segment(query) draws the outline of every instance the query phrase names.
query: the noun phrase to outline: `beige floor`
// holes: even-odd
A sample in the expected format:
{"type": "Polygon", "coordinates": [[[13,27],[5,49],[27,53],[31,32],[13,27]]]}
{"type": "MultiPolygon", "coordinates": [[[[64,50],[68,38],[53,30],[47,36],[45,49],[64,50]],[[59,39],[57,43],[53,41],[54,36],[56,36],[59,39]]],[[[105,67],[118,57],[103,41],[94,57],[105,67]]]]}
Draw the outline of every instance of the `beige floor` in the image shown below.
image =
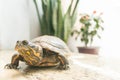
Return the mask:
{"type": "Polygon", "coordinates": [[[4,65],[10,62],[11,58],[12,54],[13,56],[14,51],[0,51],[0,80],[120,80],[120,76],[119,78],[120,73],[120,69],[118,61],[117,62],[113,60],[107,60],[95,55],[78,54],[77,55],[77,52],[75,56],[71,56],[69,59],[71,63],[70,64],[70,69],[68,70],[58,70],[54,68],[35,68],[27,66],[25,63],[21,62],[20,63],[19,69],[15,70],[13,69],[7,70],[9,69],[4,69],[4,65]]]}

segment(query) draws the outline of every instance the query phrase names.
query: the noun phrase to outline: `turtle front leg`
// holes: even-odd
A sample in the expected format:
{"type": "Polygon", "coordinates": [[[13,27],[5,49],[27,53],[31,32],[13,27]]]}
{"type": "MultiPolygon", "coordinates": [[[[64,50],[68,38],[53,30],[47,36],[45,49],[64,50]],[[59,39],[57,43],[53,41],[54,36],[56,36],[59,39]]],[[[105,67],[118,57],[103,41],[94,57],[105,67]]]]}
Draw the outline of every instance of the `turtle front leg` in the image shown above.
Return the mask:
{"type": "Polygon", "coordinates": [[[59,64],[58,69],[64,70],[69,69],[69,63],[67,59],[63,56],[62,55],[58,55],[58,58],[60,62],[60,66],[59,64]]]}
{"type": "Polygon", "coordinates": [[[12,59],[10,64],[7,64],[6,63],[5,68],[10,69],[17,69],[17,68],[19,64],[20,59],[22,62],[23,60],[23,58],[18,54],[16,54],[12,56],[12,59]]]}

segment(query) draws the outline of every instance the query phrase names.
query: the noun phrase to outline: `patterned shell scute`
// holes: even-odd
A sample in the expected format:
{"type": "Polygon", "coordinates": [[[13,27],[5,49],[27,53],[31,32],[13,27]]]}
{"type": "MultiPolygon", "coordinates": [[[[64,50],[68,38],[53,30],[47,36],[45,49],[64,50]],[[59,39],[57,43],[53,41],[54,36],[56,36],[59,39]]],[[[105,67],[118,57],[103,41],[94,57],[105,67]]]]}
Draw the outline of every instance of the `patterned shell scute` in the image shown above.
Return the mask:
{"type": "Polygon", "coordinates": [[[70,52],[69,48],[67,46],[62,40],[58,38],[53,36],[49,36],[45,35],[46,36],[43,36],[33,39],[32,42],[37,44],[38,45],[42,46],[40,47],[47,49],[45,50],[50,50],[58,53],[62,55],[66,55],[67,56],[70,52]]]}

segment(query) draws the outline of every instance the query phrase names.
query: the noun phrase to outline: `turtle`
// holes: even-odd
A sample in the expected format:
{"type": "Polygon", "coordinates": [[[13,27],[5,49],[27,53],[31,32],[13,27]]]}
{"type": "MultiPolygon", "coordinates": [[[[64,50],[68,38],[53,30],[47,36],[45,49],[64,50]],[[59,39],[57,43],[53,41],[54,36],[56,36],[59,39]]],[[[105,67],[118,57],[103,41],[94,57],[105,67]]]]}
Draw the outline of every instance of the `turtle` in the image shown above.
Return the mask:
{"type": "Polygon", "coordinates": [[[68,57],[71,52],[70,50],[64,41],[59,38],[54,36],[44,35],[42,36],[41,36],[31,40],[31,41],[26,40],[18,41],[16,42],[15,49],[17,52],[17,54],[14,54],[12,57],[11,62],[10,64],[6,64],[5,67],[5,68],[10,69],[17,69],[19,65],[19,61],[23,61],[24,62],[28,65],[30,66],[45,67],[57,67],[59,69],[64,70],[69,69],[69,64],[68,57]]]}

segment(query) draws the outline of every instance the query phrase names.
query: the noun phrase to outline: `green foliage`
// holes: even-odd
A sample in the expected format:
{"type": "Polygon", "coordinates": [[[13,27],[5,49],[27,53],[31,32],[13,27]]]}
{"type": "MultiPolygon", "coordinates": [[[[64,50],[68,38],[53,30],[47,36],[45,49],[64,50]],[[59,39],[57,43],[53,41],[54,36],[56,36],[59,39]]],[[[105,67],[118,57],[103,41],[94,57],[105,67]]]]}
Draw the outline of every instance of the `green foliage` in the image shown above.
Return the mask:
{"type": "Polygon", "coordinates": [[[83,14],[80,19],[80,23],[84,24],[82,25],[84,26],[81,26],[79,33],[76,31],[71,32],[74,33],[74,32],[79,35],[81,35],[81,41],[84,42],[84,43],[87,48],[88,44],[88,43],[92,44],[94,37],[97,36],[99,38],[101,38],[99,34],[98,33],[98,32],[101,28],[101,30],[105,30],[104,29],[101,24],[103,23],[103,21],[101,17],[101,13],[100,15],[95,15],[96,12],[94,12],[91,16],[87,14],[83,14]]]}
{"type": "Polygon", "coordinates": [[[62,39],[66,42],[71,32],[71,30],[76,20],[76,11],[79,0],[76,0],[76,2],[74,6],[73,4],[73,0],[71,0],[71,2],[68,8],[68,9],[64,15],[63,12],[61,4],[61,1],[63,0],[41,0],[42,4],[42,8],[43,14],[44,15],[40,16],[38,6],[37,0],[34,0],[35,5],[38,16],[39,22],[40,22],[41,34],[44,35],[53,35],[58,37],[62,39]],[[73,7],[73,11],[72,9],[73,7]]]}

